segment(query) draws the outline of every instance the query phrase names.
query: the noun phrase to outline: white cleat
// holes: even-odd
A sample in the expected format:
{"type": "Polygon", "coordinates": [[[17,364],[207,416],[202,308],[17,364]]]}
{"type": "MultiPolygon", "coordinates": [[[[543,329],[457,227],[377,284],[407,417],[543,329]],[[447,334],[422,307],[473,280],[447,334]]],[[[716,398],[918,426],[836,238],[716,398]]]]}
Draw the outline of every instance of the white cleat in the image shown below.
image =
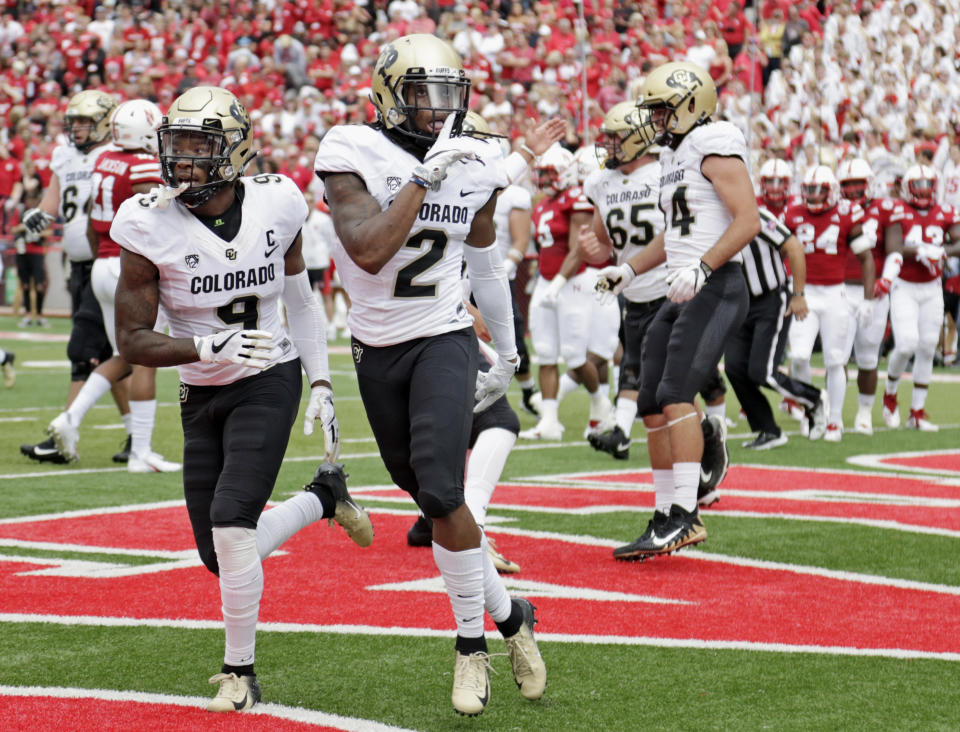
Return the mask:
{"type": "Polygon", "coordinates": [[[518,574],[521,570],[519,565],[503,556],[499,551],[492,537],[487,535],[488,553],[496,569],[499,573],[512,574],[518,574]]]}
{"type": "Polygon", "coordinates": [[[829,423],[827,426],[823,439],[828,442],[841,442],[843,430],[842,426],[836,423],[829,423]]]}
{"type": "Polygon", "coordinates": [[[78,454],[77,449],[79,438],[78,428],[72,424],[67,412],[64,412],[59,415],[49,424],[47,432],[53,439],[58,451],[69,461],[74,461],[78,460],[78,454]]]}
{"type": "Polygon", "coordinates": [[[561,441],[564,428],[562,424],[552,421],[542,420],[533,428],[519,432],[518,437],[522,439],[533,440],[546,440],[561,441]]]}
{"type": "Polygon", "coordinates": [[[261,690],[255,675],[246,675],[238,677],[234,672],[229,674],[219,673],[209,679],[210,684],[219,684],[218,693],[208,706],[208,711],[215,712],[227,712],[242,711],[252,708],[261,698],[261,690]]]}
{"type": "Polygon", "coordinates": [[[482,713],[490,698],[489,670],[490,666],[489,655],[485,652],[477,652],[467,655],[462,654],[457,650],[456,655],[452,696],[452,703],[456,712],[465,716],[476,716],[482,713]]]}
{"type": "Polygon", "coordinates": [[[860,434],[869,436],[873,434],[871,407],[859,407],[855,418],[854,427],[854,432],[860,434]]]}
{"type": "Polygon", "coordinates": [[[139,474],[161,472],[176,472],[181,470],[182,464],[165,460],[162,456],[152,451],[144,455],[141,455],[131,452],[127,465],[128,472],[139,474]]]}
{"type": "Polygon", "coordinates": [[[925,410],[911,410],[910,416],[905,423],[905,428],[916,430],[923,432],[935,432],[939,431],[939,426],[930,422],[925,410]]]}
{"type": "Polygon", "coordinates": [[[515,681],[523,697],[530,700],[542,698],[547,682],[547,673],[534,636],[534,625],[538,622],[535,616],[535,608],[527,599],[517,598],[512,601],[520,606],[523,616],[521,627],[515,635],[505,639],[508,655],[510,659],[515,681]]]}

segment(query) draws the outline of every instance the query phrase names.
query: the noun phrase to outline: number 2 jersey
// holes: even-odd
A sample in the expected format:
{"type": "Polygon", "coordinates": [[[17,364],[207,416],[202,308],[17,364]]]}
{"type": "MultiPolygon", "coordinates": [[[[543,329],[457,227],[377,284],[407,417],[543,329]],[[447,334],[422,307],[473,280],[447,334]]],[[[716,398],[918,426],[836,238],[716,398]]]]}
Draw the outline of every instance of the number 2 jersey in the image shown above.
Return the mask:
{"type": "Polygon", "coordinates": [[[804,248],[806,268],[806,283],[814,285],[835,285],[844,283],[849,246],[849,233],[863,220],[864,213],[859,204],[841,198],[834,207],[813,214],[802,202],[789,205],[784,213],[784,223],[795,235],[804,248]]]}
{"type": "MultiPolygon", "coordinates": [[[[664,217],[659,205],[660,164],[655,162],[640,167],[627,174],[618,169],[603,169],[592,172],[584,183],[585,194],[598,212],[611,239],[618,264],[628,260],[648,245],[664,228],[664,217]]],[[[665,279],[668,270],[664,263],[649,271],[637,275],[623,291],[625,298],[632,302],[644,303],[665,297],[667,290],[665,279]]]]}
{"type": "MultiPolygon", "coordinates": [[[[456,147],[476,152],[480,160],[465,160],[451,165],[438,192],[428,190],[406,241],[377,274],[368,273],[355,263],[338,240],[332,252],[342,284],[352,300],[347,322],[353,335],[362,343],[382,347],[465,328],[473,323],[464,305],[461,279],[464,243],[476,214],[498,190],[509,185],[498,144],[466,136],[454,138],[456,147]]],[[[320,143],[314,165],[317,174],[352,173],[360,177],[383,211],[387,209],[407,183],[419,161],[376,128],[362,125],[340,125],[329,130],[320,143]]]]}
{"type": "Polygon", "coordinates": [[[134,195],[133,186],[146,183],[162,186],[158,156],[146,153],[137,153],[124,150],[109,150],[101,153],[94,165],[92,202],[90,213],[90,223],[98,239],[97,258],[120,257],[121,247],[110,238],[110,228],[116,213],[116,209],[126,200],[134,195]]]}
{"type": "Polygon", "coordinates": [[[56,175],[60,188],[60,205],[59,214],[64,220],[61,245],[70,260],[76,262],[87,262],[93,258],[87,236],[88,217],[87,213],[93,186],[92,176],[95,162],[102,153],[119,149],[111,143],[106,145],[102,145],[84,153],[71,144],[63,144],[56,147],[51,155],[50,170],[56,175]]]}
{"type": "MultiPolygon", "coordinates": [[[[178,200],[164,210],[147,207],[147,194],[136,195],[121,204],[109,233],[120,246],[151,261],[159,271],[159,302],[168,318],[172,338],[204,336],[226,329],[259,329],[273,333],[273,363],[281,363],[299,357],[278,311],[284,285],[284,257],[307,218],[308,207],[295,182],[285,176],[269,174],[238,179],[244,190],[240,229],[229,243],[212,232],[178,200]]],[[[197,362],[177,366],[182,382],[192,385],[224,385],[258,373],[258,369],[229,363],[197,362]]]]}

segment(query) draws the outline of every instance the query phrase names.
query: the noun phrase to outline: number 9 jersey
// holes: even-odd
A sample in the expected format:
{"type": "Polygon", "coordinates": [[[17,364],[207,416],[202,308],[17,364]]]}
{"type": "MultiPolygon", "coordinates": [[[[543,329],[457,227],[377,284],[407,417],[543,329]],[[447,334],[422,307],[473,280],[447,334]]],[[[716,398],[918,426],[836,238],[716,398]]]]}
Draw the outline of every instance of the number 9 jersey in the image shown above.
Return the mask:
{"type": "MultiPolygon", "coordinates": [[[[476,153],[480,160],[465,160],[450,166],[438,192],[428,190],[408,239],[376,275],[365,271],[355,264],[339,241],[331,252],[341,281],[351,300],[347,326],[358,340],[371,346],[382,347],[462,329],[473,323],[463,303],[463,292],[460,284],[464,243],[476,214],[496,192],[509,184],[498,144],[467,136],[451,138],[451,144],[476,153]]],[[[352,173],[359,176],[384,211],[407,183],[419,161],[375,128],[357,125],[344,125],[331,128],[320,143],[314,167],[317,174],[352,173]]]]}
{"type": "MultiPolygon", "coordinates": [[[[213,232],[179,201],[165,209],[148,208],[148,194],[140,194],[126,200],[119,208],[109,234],[121,247],[146,258],[159,269],[159,301],[170,322],[170,335],[175,338],[201,337],[227,328],[264,330],[273,334],[273,363],[283,363],[299,357],[278,311],[285,277],[284,257],[307,218],[308,210],[305,198],[291,179],[274,173],[238,178],[244,190],[240,229],[229,243],[213,232]]],[[[181,382],[192,385],[224,385],[258,373],[258,369],[232,364],[195,362],[178,366],[181,382]]]]}

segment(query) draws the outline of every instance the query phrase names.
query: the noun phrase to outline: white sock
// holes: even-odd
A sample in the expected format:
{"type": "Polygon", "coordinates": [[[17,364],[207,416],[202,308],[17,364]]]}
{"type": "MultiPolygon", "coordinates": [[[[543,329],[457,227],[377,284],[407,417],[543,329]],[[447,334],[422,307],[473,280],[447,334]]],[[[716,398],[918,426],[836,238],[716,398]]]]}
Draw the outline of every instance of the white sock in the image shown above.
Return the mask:
{"type": "Polygon", "coordinates": [[[455,552],[450,551],[433,542],[432,546],[435,562],[441,574],[453,611],[459,636],[467,638],[478,638],[484,635],[485,580],[484,573],[484,559],[487,555],[486,549],[481,547],[455,552]]]}
{"type": "Polygon", "coordinates": [[[673,463],[673,474],[676,492],[673,502],[685,510],[691,512],[696,509],[700,474],[700,462],[673,463]]]}
{"type": "Polygon", "coordinates": [[[127,435],[132,437],[132,416],[130,412],[121,415],[122,421],[127,435]]]}
{"type": "Polygon", "coordinates": [[[465,501],[477,524],[484,525],[487,510],[492,494],[501,475],[510,452],[516,440],[516,435],[511,431],[500,428],[490,428],[479,434],[468,459],[464,493],[465,501]]]}
{"type": "Polygon", "coordinates": [[[826,382],[829,405],[829,422],[832,424],[842,425],[842,413],[846,387],[846,377],[845,368],[842,363],[841,365],[827,367],[826,382]]]}
{"type": "Polygon", "coordinates": [[[924,409],[926,398],[927,398],[928,388],[917,386],[915,383],[913,390],[911,400],[911,410],[918,411],[924,409]]]}
{"type": "Polygon", "coordinates": [[[710,416],[716,416],[723,420],[725,419],[725,402],[713,405],[705,405],[705,413],[710,416]]]}
{"type": "Polygon", "coordinates": [[[485,534],[481,542],[481,547],[483,559],[484,593],[484,600],[485,608],[495,622],[503,622],[510,617],[512,610],[512,604],[503,581],[496,569],[488,552],[488,543],[485,534]]]}
{"type": "Polygon", "coordinates": [[[616,424],[629,439],[631,433],[633,424],[636,418],[637,412],[637,403],[635,399],[619,397],[616,402],[616,424]]]}
{"type": "Polygon", "coordinates": [[[655,494],[655,510],[668,515],[671,506],[674,502],[676,489],[674,478],[674,472],[672,468],[670,469],[656,469],[652,470],[655,494]]]}
{"type": "Polygon", "coordinates": [[[575,382],[566,372],[560,376],[558,390],[557,403],[561,402],[566,396],[581,386],[575,382]]]}
{"type": "Polygon", "coordinates": [[[298,531],[322,518],[323,507],[318,497],[309,491],[304,491],[295,495],[276,506],[262,513],[257,524],[256,535],[257,551],[260,558],[264,559],[298,531]]]}
{"type": "Polygon", "coordinates": [[[611,378],[611,382],[615,388],[619,388],[618,386],[620,382],[620,366],[616,365],[612,366],[611,378]]]}
{"type": "Polygon", "coordinates": [[[111,390],[111,382],[99,373],[94,372],[90,374],[83,386],[68,409],[66,410],[71,424],[78,428],[90,408],[105,394],[111,390]]]}
{"type": "Polygon", "coordinates": [[[864,409],[871,410],[873,406],[875,399],[875,394],[870,394],[858,393],[858,408],[864,409]]]}
{"type": "Polygon", "coordinates": [[[540,407],[541,419],[550,422],[559,422],[558,415],[558,400],[554,399],[543,399],[540,407]]]}
{"type": "Polygon", "coordinates": [[[890,377],[888,371],[888,376],[884,388],[884,393],[889,394],[896,395],[898,390],[899,377],[895,378],[890,377]]]}
{"type": "Polygon", "coordinates": [[[157,401],[154,399],[141,401],[130,401],[131,426],[132,430],[131,453],[140,456],[145,456],[151,452],[151,443],[157,405],[157,401]]]}
{"type": "Polygon", "coordinates": [[[220,587],[226,639],[224,661],[226,665],[237,666],[254,664],[257,618],[264,585],[262,567],[256,546],[256,530],[239,527],[213,527],[212,534],[220,571],[220,587]]]}

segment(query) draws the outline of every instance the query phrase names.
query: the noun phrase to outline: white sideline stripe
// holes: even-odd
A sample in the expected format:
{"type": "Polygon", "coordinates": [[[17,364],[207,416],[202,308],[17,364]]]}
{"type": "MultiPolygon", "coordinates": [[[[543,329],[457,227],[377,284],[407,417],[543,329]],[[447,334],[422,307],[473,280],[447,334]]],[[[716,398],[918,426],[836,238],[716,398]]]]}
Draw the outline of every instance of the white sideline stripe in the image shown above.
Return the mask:
{"type": "MultiPolygon", "coordinates": [[[[26,696],[42,698],[56,698],[78,700],[86,699],[168,705],[205,709],[210,700],[206,698],[142,692],[70,687],[30,687],[0,686],[0,696],[26,696]]],[[[369,720],[326,713],[314,710],[271,703],[261,703],[244,712],[244,716],[257,715],[321,726],[326,726],[347,732],[415,732],[407,729],[369,720]]]]}
{"type": "MultiPolygon", "coordinates": [[[[922,659],[960,662],[960,652],[934,652],[892,648],[868,648],[715,640],[576,634],[536,633],[538,642],[576,643],[594,645],[617,645],[726,650],[784,653],[808,653],[824,655],[885,657],[901,659],[922,659]]],[[[141,619],[108,617],[12,614],[0,614],[0,623],[43,623],[67,626],[122,627],[147,627],[192,630],[211,630],[222,631],[222,621],[198,621],[155,618],[141,619]]],[[[453,630],[334,624],[330,625],[259,622],[257,632],[298,633],[325,633],[350,635],[451,638],[453,630]]],[[[492,640],[500,639],[499,633],[492,631],[487,635],[492,640]]]]}
{"type": "Polygon", "coordinates": [[[846,458],[846,462],[854,465],[858,465],[885,472],[892,471],[948,476],[952,478],[958,477],[956,471],[916,466],[895,465],[884,462],[886,460],[901,458],[923,457],[941,455],[953,455],[958,453],[958,449],[945,449],[939,450],[857,455],[846,458]]]}

